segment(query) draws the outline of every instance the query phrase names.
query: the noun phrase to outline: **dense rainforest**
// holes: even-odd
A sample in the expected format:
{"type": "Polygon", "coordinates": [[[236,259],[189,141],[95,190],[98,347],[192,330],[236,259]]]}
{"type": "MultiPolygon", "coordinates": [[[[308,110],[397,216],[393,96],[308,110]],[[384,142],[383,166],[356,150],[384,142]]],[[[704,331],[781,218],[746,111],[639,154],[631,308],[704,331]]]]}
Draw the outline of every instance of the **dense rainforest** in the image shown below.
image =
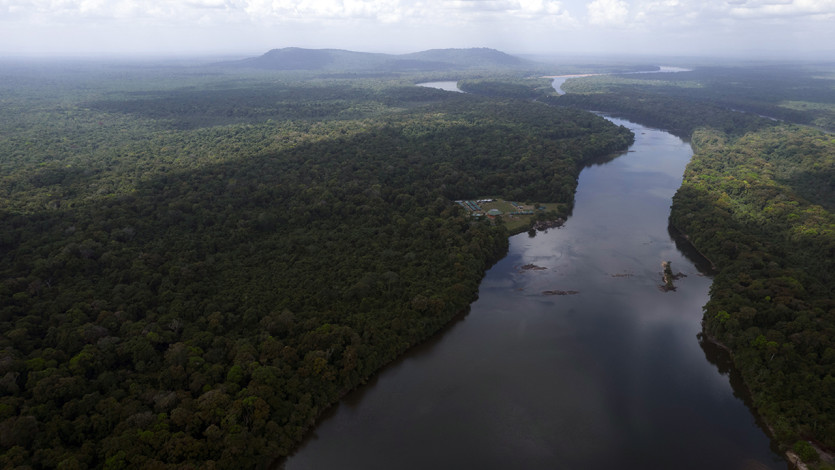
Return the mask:
{"type": "Polygon", "coordinates": [[[208,72],[175,67],[152,69],[130,65],[12,64],[0,72],[0,389],[0,464],[3,468],[252,467],[289,453],[325,409],[388,362],[438,330],[469,307],[485,269],[505,254],[508,234],[502,226],[469,218],[452,200],[492,194],[512,199],[571,203],[582,162],[629,146],[632,133],[592,114],[525,100],[500,99],[415,87],[408,78],[337,79],[296,72],[208,72]]]}
{"type": "MultiPolygon", "coordinates": [[[[684,183],[674,198],[670,223],[718,268],[704,316],[704,341],[715,341],[727,347],[752,396],[754,408],[768,424],[777,442],[811,464],[820,461],[816,447],[831,454],[835,446],[835,236],[835,137],[809,125],[831,130],[835,98],[835,75],[817,70],[758,68],[703,69],[671,75],[601,76],[566,83],[567,96],[546,98],[549,102],[610,112],[670,130],[691,139],[695,154],[685,173],[684,183]]],[[[831,469],[831,461],[817,464],[831,469]]]]}
{"type": "Polygon", "coordinates": [[[693,126],[720,127],[727,131],[738,132],[746,130],[749,125],[741,123],[757,117],[772,121],[784,121],[816,127],[829,131],[835,131],[835,93],[832,88],[835,77],[835,71],[831,65],[797,64],[769,64],[732,67],[700,66],[693,70],[671,73],[615,75],[602,75],[570,80],[562,86],[569,94],[560,98],[564,105],[595,106],[596,100],[606,99],[605,109],[629,114],[674,131],[689,136],[693,126]],[[676,106],[687,106],[681,110],[676,106]]]}
{"type": "Polygon", "coordinates": [[[720,269],[711,290],[711,299],[706,308],[704,322],[705,333],[734,351],[734,362],[753,393],[754,405],[771,425],[778,440],[790,445],[805,438],[827,449],[835,449],[835,276],[835,223],[832,172],[835,168],[835,140],[819,132],[787,126],[779,126],[734,139],[708,129],[693,133],[694,158],[687,171],[683,185],[675,197],[671,223],[682,230],[720,269]]]}

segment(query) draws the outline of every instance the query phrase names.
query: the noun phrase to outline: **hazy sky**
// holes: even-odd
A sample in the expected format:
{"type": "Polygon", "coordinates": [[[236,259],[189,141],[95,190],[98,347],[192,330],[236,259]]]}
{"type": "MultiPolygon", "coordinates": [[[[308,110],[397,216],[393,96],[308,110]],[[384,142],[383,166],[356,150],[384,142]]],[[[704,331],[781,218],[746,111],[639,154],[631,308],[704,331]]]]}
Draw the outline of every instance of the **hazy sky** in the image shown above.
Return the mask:
{"type": "Polygon", "coordinates": [[[173,55],[198,54],[257,55],[269,49],[290,46],[401,53],[444,47],[493,47],[510,53],[597,54],[655,54],[779,56],[792,57],[829,52],[829,58],[835,59],[835,0],[357,0],[0,0],[0,56],[173,55]]]}

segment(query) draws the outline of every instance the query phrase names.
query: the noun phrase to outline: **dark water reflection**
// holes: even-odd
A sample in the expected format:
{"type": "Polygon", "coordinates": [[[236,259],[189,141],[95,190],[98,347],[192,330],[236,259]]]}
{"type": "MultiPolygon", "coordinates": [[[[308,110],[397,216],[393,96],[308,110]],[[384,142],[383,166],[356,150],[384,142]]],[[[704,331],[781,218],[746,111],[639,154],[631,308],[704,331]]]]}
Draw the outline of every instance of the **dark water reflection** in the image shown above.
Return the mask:
{"type": "Polygon", "coordinates": [[[317,428],[306,444],[284,464],[286,469],[361,469],[492,468],[555,469],[667,468],[720,469],[787,468],[786,463],[769,448],[769,441],[742,400],[735,396],[719,352],[711,351],[711,363],[697,338],[703,305],[707,300],[710,281],[678,247],[668,231],[669,206],[691,152],[689,145],[669,134],[617,120],[635,130],[636,142],[628,153],[604,165],[593,165],[582,172],[573,214],[564,227],[530,237],[525,233],[512,238],[509,254],[486,274],[471,312],[433,342],[384,371],[371,385],[347,398],[317,428]],[[674,292],[661,292],[661,261],[670,260],[674,271],[685,274],[674,292]],[[577,295],[542,295],[548,290],[578,291],[577,295]],[[526,263],[541,266],[544,270],[521,270],[526,263]]]}

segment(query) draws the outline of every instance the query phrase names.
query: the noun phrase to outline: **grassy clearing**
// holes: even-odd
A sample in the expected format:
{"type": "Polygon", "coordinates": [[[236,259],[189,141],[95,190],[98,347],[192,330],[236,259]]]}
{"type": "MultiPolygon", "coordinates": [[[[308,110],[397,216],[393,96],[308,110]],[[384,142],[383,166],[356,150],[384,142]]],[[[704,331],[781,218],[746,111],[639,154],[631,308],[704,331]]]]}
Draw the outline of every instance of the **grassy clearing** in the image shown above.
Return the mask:
{"type": "Polygon", "coordinates": [[[493,209],[499,210],[502,213],[499,217],[501,221],[508,229],[511,234],[519,233],[527,230],[530,226],[532,221],[536,219],[540,214],[558,214],[559,217],[566,218],[569,209],[569,205],[564,203],[544,203],[527,201],[527,202],[508,201],[503,199],[495,198],[483,198],[480,200],[489,199],[494,199],[490,202],[481,202],[477,205],[483,210],[479,211],[467,210],[472,214],[484,214],[481,216],[486,216],[493,209]],[[513,214],[513,213],[532,211],[532,214],[513,214]]]}

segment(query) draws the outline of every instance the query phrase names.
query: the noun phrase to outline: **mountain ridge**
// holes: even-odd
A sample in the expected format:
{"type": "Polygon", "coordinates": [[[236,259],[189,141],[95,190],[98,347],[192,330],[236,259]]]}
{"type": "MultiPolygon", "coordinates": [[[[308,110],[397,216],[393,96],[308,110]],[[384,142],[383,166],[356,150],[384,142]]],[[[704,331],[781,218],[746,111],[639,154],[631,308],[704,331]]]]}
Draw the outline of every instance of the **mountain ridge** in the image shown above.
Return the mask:
{"type": "Polygon", "coordinates": [[[405,54],[393,54],[362,52],[339,49],[313,49],[294,47],[272,49],[261,55],[240,60],[222,62],[214,65],[223,67],[291,71],[385,71],[392,72],[484,68],[520,68],[526,66],[532,66],[536,63],[490,48],[433,49],[405,54]]]}

